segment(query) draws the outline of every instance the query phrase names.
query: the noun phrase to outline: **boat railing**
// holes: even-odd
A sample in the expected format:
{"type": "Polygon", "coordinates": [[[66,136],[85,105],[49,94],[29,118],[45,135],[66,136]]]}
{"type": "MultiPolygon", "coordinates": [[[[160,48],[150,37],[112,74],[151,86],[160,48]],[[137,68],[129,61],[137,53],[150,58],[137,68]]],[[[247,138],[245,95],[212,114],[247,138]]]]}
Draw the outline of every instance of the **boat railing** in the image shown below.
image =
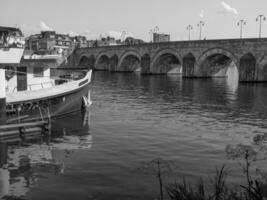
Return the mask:
{"type": "MultiPolygon", "coordinates": [[[[36,85],[38,89],[49,88],[47,87],[43,87],[46,85],[51,85],[51,87],[55,85],[53,82],[54,81],[49,81],[41,83],[31,84],[27,85],[27,90],[33,90],[34,85],[36,88],[36,85]],[[41,87],[38,87],[39,86],[41,87]]],[[[17,87],[16,86],[13,90],[13,92],[16,92],[17,91],[17,87]]]]}
{"type": "MultiPolygon", "coordinates": [[[[49,86],[51,87],[62,84],[64,83],[73,81],[73,79],[69,78],[56,78],[56,79],[52,81],[48,81],[40,83],[31,84],[27,85],[27,90],[31,91],[34,90],[46,88],[50,88],[45,86],[47,85],[51,85],[49,86]],[[61,82],[58,82],[59,81],[61,82]],[[56,82],[58,83],[55,83],[56,82]]],[[[13,92],[17,92],[17,87],[18,86],[14,87],[13,92]]]]}
{"type": "MultiPolygon", "coordinates": [[[[65,74],[67,75],[49,76],[44,76],[41,78],[48,78],[52,79],[52,80],[44,82],[39,83],[29,84],[27,86],[27,90],[29,90],[29,91],[41,89],[48,88],[59,85],[70,82],[79,80],[83,78],[86,74],[86,72],[85,70],[81,70],[82,74],[77,75],[65,74]],[[47,85],[50,85],[50,87],[47,87],[47,85]]],[[[15,72],[18,74],[28,74],[24,72],[19,72],[14,70],[10,70],[6,69],[6,71],[11,72],[15,72]]],[[[13,90],[11,89],[13,93],[16,92],[17,92],[17,86],[13,88],[13,90]]]]}
{"type": "Polygon", "coordinates": [[[41,86],[41,88],[44,88],[44,85],[48,85],[48,84],[52,86],[50,87],[54,86],[54,85],[53,81],[49,81],[45,82],[36,84],[32,84],[28,85],[30,91],[31,89],[32,91],[32,87],[37,86],[41,86]]]}

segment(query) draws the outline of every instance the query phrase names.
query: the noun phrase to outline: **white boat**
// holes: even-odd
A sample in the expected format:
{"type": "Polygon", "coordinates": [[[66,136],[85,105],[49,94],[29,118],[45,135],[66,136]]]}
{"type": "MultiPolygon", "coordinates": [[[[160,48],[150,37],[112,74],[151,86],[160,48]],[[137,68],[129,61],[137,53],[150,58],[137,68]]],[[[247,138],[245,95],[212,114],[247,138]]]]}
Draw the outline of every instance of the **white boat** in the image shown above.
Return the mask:
{"type": "Polygon", "coordinates": [[[39,89],[35,90],[30,90],[22,91],[11,93],[7,93],[6,96],[7,111],[9,118],[16,117],[20,117],[27,116],[26,118],[27,120],[40,119],[48,115],[51,117],[55,117],[64,115],[80,110],[85,106],[87,106],[84,100],[88,98],[89,85],[91,81],[92,70],[85,72],[81,73],[81,78],[77,80],[69,80],[64,83],[46,88],[39,89]]]}

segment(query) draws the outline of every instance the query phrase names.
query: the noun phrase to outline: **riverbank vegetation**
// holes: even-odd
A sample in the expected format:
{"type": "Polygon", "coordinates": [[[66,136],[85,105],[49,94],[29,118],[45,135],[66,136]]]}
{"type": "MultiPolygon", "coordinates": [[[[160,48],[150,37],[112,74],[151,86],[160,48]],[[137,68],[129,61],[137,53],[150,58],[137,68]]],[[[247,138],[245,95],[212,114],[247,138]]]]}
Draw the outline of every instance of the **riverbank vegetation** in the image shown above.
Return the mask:
{"type": "Polygon", "coordinates": [[[226,157],[235,161],[240,170],[240,176],[244,177],[246,183],[241,183],[234,186],[228,183],[230,171],[225,164],[220,168],[216,170],[215,176],[207,183],[201,177],[198,182],[193,184],[185,180],[176,180],[170,183],[163,184],[168,181],[167,175],[172,173],[172,162],[160,159],[156,159],[142,164],[141,171],[147,174],[155,175],[159,183],[159,199],[162,200],[225,200],[267,200],[267,174],[265,169],[259,168],[256,167],[256,163],[263,162],[267,159],[267,147],[266,149],[267,135],[256,135],[251,143],[246,144],[228,145],[226,148],[226,157]],[[167,180],[163,180],[165,176],[167,180]]]}

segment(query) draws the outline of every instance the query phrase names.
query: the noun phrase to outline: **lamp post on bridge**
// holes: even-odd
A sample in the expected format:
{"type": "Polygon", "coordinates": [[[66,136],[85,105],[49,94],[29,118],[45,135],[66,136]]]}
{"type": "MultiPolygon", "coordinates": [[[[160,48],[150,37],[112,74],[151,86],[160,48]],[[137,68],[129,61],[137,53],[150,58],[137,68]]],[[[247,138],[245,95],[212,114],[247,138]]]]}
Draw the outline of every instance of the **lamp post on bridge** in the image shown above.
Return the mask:
{"type": "Polygon", "coordinates": [[[122,31],[120,38],[121,42],[124,42],[126,38],[126,31],[122,31]]]}
{"type": "Polygon", "coordinates": [[[242,38],[243,26],[244,25],[246,25],[246,22],[242,19],[238,21],[237,25],[240,26],[240,40],[242,38]]]}
{"type": "Polygon", "coordinates": [[[262,27],[261,29],[262,24],[262,20],[265,21],[266,20],[265,16],[261,14],[262,15],[257,16],[256,21],[259,21],[259,38],[261,38],[261,31],[262,27]]]}
{"type": "Polygon", "coordinates": [[[199,27],[200,27],[199,40],[201,40],[202,29],[202,25],[203,27],[205,25],[203,21],[198,21],[200,22],[196,25],[199,27]]]}
{"type": "Polygon", "coordinates": [[[153,42],[153,34],[158,32],[159,31],[159,27],[157,26],[155,27],[153,28],[155,29],[151,29],[149,30],[150,38],[151,42],[153,42]]]}
{"type": "Polygon", "coordinates": [[[153,31],[155,33],[157,33],[159,31],[159,27],[157,26],[156,26],[153,31]]]}
{"type": "Polygon", "coordinates": [[[187,31],[188,29],[188,40],[190,40],[190,31],[194,28],[190,25],[188,25],[186,29],[187,31]]]}
{"type": "Polygon", "coordinates": [[[151,28],[149,31],[150,39],[151,44],[153,40],[153,30],[151,28]]]}

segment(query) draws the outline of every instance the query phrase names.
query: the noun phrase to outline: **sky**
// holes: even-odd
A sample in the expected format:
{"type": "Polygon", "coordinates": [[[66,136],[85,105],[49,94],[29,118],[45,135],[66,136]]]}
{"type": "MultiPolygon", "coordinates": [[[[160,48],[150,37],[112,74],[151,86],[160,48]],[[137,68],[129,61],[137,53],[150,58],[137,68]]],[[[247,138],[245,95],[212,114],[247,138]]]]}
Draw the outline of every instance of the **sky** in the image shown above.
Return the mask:
{"type": "MultiPolygon", "coordinates": [[[[256,17],[260,14],[267,16],[267,0],[0,0],[1,5],[0,10],[0,26],[16,26],[20,28],[26,36],[40,32],[42,30],[54,30],[59,33],[67,33],[71,35],[84,35],[89,39],[93,39],[109,35],[120,39],[122,31],[126,32],[128,36],[133,36],[149,42],[150,36],[149,31],[158,26],[160,33],[166,33],[171,35],[171,40],[188,40],[188,33],[186,28],[189,24],[193,26],[191,33],[191,39],[199,39],[199,28],[197,24],[201,19],[204,23],[202,30],[202,36],[207,39],[236,38],[240,37],[240,26],[236,25],[240,19],[244,19],[246,23],[243,28],[243,37],[258,37],[259,33],[259,22],[256,22],[256,17]]],[[[267,21],[262,21],[262,37],[267,37],[267,21]]]]}

